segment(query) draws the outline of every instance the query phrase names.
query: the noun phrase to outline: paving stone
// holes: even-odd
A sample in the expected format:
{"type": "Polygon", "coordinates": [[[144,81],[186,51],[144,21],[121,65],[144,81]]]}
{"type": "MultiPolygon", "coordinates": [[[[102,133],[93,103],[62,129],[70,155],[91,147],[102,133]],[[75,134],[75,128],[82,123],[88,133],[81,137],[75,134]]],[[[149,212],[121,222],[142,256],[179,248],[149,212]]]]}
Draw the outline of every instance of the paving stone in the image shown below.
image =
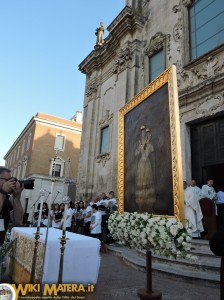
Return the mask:
{"type": "MultiPolygon", "coordinates": [[[[95,290],[92,300],[134,300],[139,299],[137,295],[137,289],[146,287],[146,273],[136,269],[126,264],[122,258],[111,253],[101,255],[101,263],[98,281],[97,285],[95,286],[95,290]]],[[[208,287],[202,282],[196,283],[183,281],[176,278],[163,277],[158,274],[153,274],[152,283],[152,288],[161,292],[162,292],[162,299],[165,300],[219,300],[219,287],[208,287]]]]}

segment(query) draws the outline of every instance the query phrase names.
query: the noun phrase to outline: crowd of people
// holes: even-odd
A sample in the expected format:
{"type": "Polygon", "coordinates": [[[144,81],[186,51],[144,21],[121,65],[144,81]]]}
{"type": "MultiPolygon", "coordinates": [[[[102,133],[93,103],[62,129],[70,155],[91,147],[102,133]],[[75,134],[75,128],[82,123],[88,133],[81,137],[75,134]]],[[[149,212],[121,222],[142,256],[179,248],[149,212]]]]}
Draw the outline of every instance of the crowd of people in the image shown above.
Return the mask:
{"type": "Polygon", "coordinates": [[[201,236],[201,234],[205,229],[203,225],[203,216],[200,203],[201,199],[205,199],[214,203],[217,221],[217,227],[224,225],[224,192],[223,187],[219,186],[216,192],[213,186],[215,181],[212,179],[208,179],[206,184],[199,188],[197,185],[196,180],[192,180],[189,186],[185,180],[183,184],[184,186],[184,193],[185,215],[186,223],[188,230],[191,234],[193,238],[197,238],[201,236]]]}
{"type": "MultiPolygon", "coordinates": [[[[71,200],[68,204],[62,203],[53,203],[49,211],[48,205],[45,201],[43,204],[40,227],[47,227],[49,221],[49,227],[60,229],[64,228],[68,231],[93,237],[97,238],[106,245],[108,242],[108,238],[109,232],[108,228],[107,223],[108,218],[112,211],[117,211],[117,201],[114,192],[110,190],[108,197],[104,192],[100,195],[92,200],[83,201],[79,201],[74,203],[71,200]]],[[[40,210],[40,204],[38,204],[37,209],[33,215],[33,219],[32,226],[37,226],[40,210]]]]}
{"type": "MultiPolygon", "coordinates": [[[[63,229],[76,233],[94,237],[100,239],[103,243],[108,244],[108,240],[109,232],[107,224],[107,220],[112,212],[117,210],[117,201],[114,192],[112,191],[107,194],[103,193],[95,198],[85,201],[71,202],[66,204],[53,203],[49,211],[48,203],[43,203],[41,218],[41,226],[49,226],[54,228],[63,229]]],[[[203,216],[200,203],[202,199],[206,199],[214,204],[216,210],[217,226],[218,228],[224,225],[224,191],[223,187],[217,187],[217,193],[213,187],[214,183],[214,179],[209,179],[206,184],[199,188],[195,180],[191,180],[190,186],[184,180],[184,201],[186,226],[192,237],[200,237],[204,231],[203,220],[203,216]]],[[[23,186],[11,176],[10,170],[4,167],[0,167],[0,245],[3,243],[6,231],[10,222],[15,226],[23,226],[23,210],[20,199],[23,186]]],[[[31,226],[37,226],[39,218],[40,204],[38,204],[37,209],[33,215],[33,220],[31,226]]]]}

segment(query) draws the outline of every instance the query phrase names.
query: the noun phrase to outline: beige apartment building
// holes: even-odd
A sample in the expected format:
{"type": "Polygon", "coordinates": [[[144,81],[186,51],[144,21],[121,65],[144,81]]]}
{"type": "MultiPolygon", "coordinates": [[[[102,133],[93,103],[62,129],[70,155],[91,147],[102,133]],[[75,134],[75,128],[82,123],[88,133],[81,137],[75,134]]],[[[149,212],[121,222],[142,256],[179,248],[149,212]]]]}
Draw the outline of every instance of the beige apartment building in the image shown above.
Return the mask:
{"type": "MultiPolygon", "coordinates": [[[[113,190],[117,193],[118,171],[118,112],[126,103],[132,99],[147,85],[172,64],[177,67],[177,79],[179,98],[183,172],[183,177],[189,182],[193,176],[200,186],[206,183],[207,178],[214,178],[216,186],[224,183],[222,174],[224,173],[224,13],[224,0],[203,1],[193,0],[126,0],[126,5],[119,15],[109,24],[104,25],[109,33],[102,42],[95,45],[90,53],[79,65],[80,71],[86,75],[86,85],[84,103],[83,129],[78,177],[78,194],[86,198],[94,196],[102,192],[113,190]]],[[[103,14],[99,23],[103,21],[103,14]]]]}
{"type": "Polygon", "coordinates": [[[24,189],[22,196],[25,210],[29,213],[29,210],[37,200],[40,194],[40,190],[44,189],[50,193],[53,181],[54,187],[52,195],[48,195],[47,203],[51,199],[61,203],[64,196],[69,195],[72,200],[75,200],[76,185],[82,128],[82,113],[78,112],[71,120],[49,115],[42,113],[38,113],[34,116],[31,119],[4,157],[5,161],[5,166],[11,170],[14,177],[20,180],[27,179],[35,179],[34,190],[24,189]]]}

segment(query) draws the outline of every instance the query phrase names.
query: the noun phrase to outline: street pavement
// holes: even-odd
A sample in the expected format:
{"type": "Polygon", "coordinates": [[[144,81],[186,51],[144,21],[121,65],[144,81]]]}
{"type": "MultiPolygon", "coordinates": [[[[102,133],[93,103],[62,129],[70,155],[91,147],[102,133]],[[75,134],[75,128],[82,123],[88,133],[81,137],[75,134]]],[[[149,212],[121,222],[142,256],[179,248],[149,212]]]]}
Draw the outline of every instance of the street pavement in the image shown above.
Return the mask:
{"type": "MultiPolygon", "coordinates": [[[[125,263],[122,258],[110,253],[101,253],[101,263],[98,281],[93,294],[86,297],[86,300],[134,300],[139,299],[137,295],[137,289],[146,287],[146,275],[143,271],[137,270],[125,263]]],[[[173,278],[165,277],[163,275],[153,274],[152,285],[153,290],[161,291],[163,300],[219,300],[220,298],[219,287],[210,287],[206,286],[202,283],[195,283],[181,281],[173,278]]]]}
{"type": "MultiPolygon", "coordinates": [[[[101,253],[101,260],[98,281],[94,288],[94,292],[85,294],[79,293],[75,295],[61,298],[59,299],[71,299],[94,300],[138,300],[137,291],[138,289],[146,287],[146,273],[140,270],[134,268],[123,261],[122,257],[116,255],[109,252],[107,253],[101,253]]],[[[152,275],[152,289],[162,292],[162,300],[220,300],[220,294],[219,287],[214,287],[208,286],[204,283],[195,283],[183,281],[174,277],[171,278],[166,276],[156,274],[152,275]]],[[[5,282],[11,283],[8,277],[9,282],[6,280],[2,282],[5,282]]]]}

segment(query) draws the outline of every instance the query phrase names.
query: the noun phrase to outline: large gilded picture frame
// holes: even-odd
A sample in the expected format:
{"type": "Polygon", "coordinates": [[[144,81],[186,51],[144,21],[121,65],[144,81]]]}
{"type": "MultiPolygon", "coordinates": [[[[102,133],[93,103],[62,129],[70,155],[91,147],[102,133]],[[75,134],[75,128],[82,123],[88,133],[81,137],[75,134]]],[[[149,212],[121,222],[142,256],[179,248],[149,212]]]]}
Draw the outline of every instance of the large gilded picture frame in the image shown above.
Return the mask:
{"type": "Polygon", "coordinates": [[[179,106],[178,99],[176,73],[176,66],[171,66],[152,82],[148,85],[119,111],[118,122],[118,211],[121,213],[125,211],[132,212],[136,211],[141,212],[147,212],[155,215],[175,217],[178,220],[184,222],[184,204],[183,187],[182,160],[180,136],[179,106]]]}

